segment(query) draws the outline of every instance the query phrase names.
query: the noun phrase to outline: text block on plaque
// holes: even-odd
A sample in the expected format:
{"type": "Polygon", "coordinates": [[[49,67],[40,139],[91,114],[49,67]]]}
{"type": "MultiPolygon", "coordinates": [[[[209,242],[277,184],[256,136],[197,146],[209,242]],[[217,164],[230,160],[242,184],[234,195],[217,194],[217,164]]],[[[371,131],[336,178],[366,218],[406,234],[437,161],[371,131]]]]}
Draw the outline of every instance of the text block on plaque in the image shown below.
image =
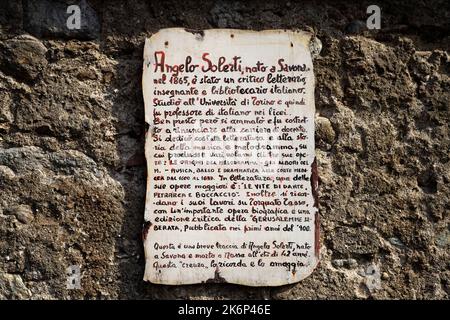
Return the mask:
{"type": "Polygon", "coordinates": [[[309,45],[311,33],[277,30],[260,31],[228,30],[224,29],[197,31],[176,28],[161,30],[146,40],[144,49],[143,88],[145,107],[145,119],[149,126],[145,145],[148,173],[144,229],[143,233],[146,261],[144,280],[156,283],[173,285],[215,282],[232,283],[253,286],[277,286],[296,282],[308,276],[318,264],[318,240],[317,178],[314,145],[314,75],[309,45]]]}

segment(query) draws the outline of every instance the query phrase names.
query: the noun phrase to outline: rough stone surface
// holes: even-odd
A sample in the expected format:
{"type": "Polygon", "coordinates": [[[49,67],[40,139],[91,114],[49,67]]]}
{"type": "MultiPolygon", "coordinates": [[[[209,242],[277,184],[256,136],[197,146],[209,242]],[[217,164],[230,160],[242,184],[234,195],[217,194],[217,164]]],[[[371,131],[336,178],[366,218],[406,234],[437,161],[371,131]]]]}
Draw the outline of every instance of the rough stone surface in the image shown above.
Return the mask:
{"type": "Polygon", "coordinates": [[[28,299],[31,297],[31,293],[29,289],[25,286],[23,281],[19,275],[7,274],[0,274],[0,299],[28,299]]]}
{"type": "Polygon", "coordinates": [[[5,41],[0,48],[0,68],[5,74],[14,76],[22,80],[31,82],[37,78],[45,68],[47,61],[45,55],[47,51],[46,47],[37,39],[28,35],[24,35],[5,41]]]}
{"type": "Polygon", "coordinates": [[[450,290],[449,250],[450,242],[450,132],[449,1],[397,2],[377,1],[382,10],[382,30],[367,30],[357,21],[366,21],[366,7],[373,3],[272,1],[193,1],[86,1],[89,24],[77,33],[68,32],[62,25],[65,1],[0,1],[0,54],[0,298],[66,299],[153,298],[321,299],[354,298],[394,299],[401,298],[448,299],[450,290]],[[321,49],[315,59],[317,124],[317,153],[320,181],[321,263],[311,276],[298,284],[272,288],[253,288],[223,284],[179,286],[173,287],[148,284],[142,281],[144,262],[141,236],[146,176],[142,153],[145,131],[141,86],[142,52],[145,37],[164,27],[265,29],[278,28],[312,30],[321,42],[321,49]],[[81,265],[81,290],[66,290],[66,267],[81,265]],[[380,288],[368,287],[369,267],[377,265],[381,273],[380,288]]]}
{"type": "MultiPolygon", "coordinates": [[[[96,39],[100,33],[100,22],[97,13],[89,4],[86,0],[80,0],[76,1],[70,0],[23,0],[24,20],[24,29],[31,34],[38,36],[68,38],[75,38],[85,40],[89,40],[96,39]],[[80,29],[68,29],[67,24],[68,18],[77,12],[67,6],[76,5],[80,10],[80,29]]],[[[68,22],[74,22],[71,18],[68,22]]]]}
{"type": "Polygon", "coordinates": [[[32,210],[30,206],[26,205],[18,205],[13,207],[8,211],[12,214],[17,218],[17,220],[25,224],[32,222],[34,218],[32,210]]]}

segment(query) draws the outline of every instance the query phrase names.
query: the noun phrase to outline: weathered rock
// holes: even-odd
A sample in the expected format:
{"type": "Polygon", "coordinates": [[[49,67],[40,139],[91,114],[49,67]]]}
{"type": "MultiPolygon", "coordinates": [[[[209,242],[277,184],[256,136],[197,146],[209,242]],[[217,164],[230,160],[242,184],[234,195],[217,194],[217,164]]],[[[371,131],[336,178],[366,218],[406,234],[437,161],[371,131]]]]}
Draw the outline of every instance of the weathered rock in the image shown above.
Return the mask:
{"type": "Polygon", "coordinates": [[[87,80],[95,80],[97,79],[97,75],[94,69],[91,68],[88,68],[80,70],[76,76],[78,79],[82,81],[87,80]]]}
{"type": "Polygon", "coordinates": [[[46,47],[37,39],[28,35],[22,35],[6,41],[0,46],[0,68],[3,72],[20,80],[31,81],[35,80],[41,73],[46,68],[47,62],[45,55],[47,51],[46,47]]]}
{"type": "Polygon", "coordinates": [[[376,233],[370,230],[363,228],[353,228],[344,227],[337,229],[332,239],[334,251],[335,250],[340,253],[349,255],[354,254],[376,254],[381,246],[381,243],[376,233]]]}
{"type": "Polygon", "coordinates": [[[11,106],[12,102],[10,94],[7,92],[2,90],[1,92],[0,90],[0,123],[7,122],[12,122],[13,118],[13,116],[11,112],[11,106]]]}
{"type": "Polygon", "coordinates": [[[321,40],[318,38],[314,36],[310,42],[309,48],[311,53],[311,55],[313,58],[313,59],[318,57],[320,54],[323,46],[321,40]]]}
{"type": "Polygon", "coordinates": [[[98,38],[100,33],[100,22],[96,11],[92,8],[88,2],[84,0],[74,1],[56,0],[58,1],[42,0],[26,0],[24,3],[24,28],[30,33],[39,37],[48,37],[69,38],[86,40],[98,38]],[[73,12],[67,12],[69,5],[76,5],[80,8],[81,18],[81,22],[80,29],[69,29],[66,22],[73,12]]]}
{"type": "Polygon", "coordinates": [[[316,117],[315,121],[316,129],[316,134],[317,144],[319,144],[323,143],[329,146],[334,142],[336,135],[331,123],[330,120],[324,117],[316,117]]]}
{"type": "Polygon", "coordinates": [[[331,261],[332,265],[336,268],[340,268],[344,267],[348,269],[352,269],[356,268],[358,264],[356,260],[354,259],[335,259],[331,261]]]}
{"type": "Polygon", "coordinates": [[[363,32],[364,31],[368,30],[366,23],[360,20],[355,20],[353,21],[352,21],[345,26],[345,33],[350,34],[359,34],[363,32]]]}
{"type": "Polygon", "coordinates": [[[2,10],[0,10],[0,25],[6,31],[11,34],[16,34],[17,31],[22,31],[17,26],[21,26],[23,22],[22,1],[2,1],[1,4],[2,10]]]}
{"type": "Polygon", "coordinates": [[[21,277],[18,275],[0,273],[0,299],[29,299],[32,295],[30,290],[26,287],[21,277]]]}
{"type": "Polygon", "coordinates": [[[212,24],[219,28],[239,28],[245,23],[245,19],[242,17],[241,12],[245,9],[243,4],[237,1],[228,2],[226,1],[218,1],[212,9],[210,13],[211,15],[211,20],[212,24]]]}
{"type": "Polygon", "coordinates": [[[26,205],[18,205],[13,207],[8,210],[11,214],[15,215],[17,219],[18,220],[24,224],[28,224],[32,222],[34,218],[33,212],[30,206],[26,205]]]}

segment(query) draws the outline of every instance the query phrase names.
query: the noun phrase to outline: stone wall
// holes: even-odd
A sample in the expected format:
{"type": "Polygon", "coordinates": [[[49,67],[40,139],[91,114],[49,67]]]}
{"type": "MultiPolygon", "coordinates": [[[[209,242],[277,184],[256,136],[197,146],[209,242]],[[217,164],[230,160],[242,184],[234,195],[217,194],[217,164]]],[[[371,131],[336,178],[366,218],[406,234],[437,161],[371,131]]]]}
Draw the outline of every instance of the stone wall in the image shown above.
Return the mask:
{"type": "Polygon", "coordinates": [[[366,7],[371,3],[293,1],[175,1],[100,1],[0,0],[0,193],[0,298],[102,299],[169,298],[315,299],[396,298],[449,299],[450,285],[449,257],[450,167],[449,107],[450,101],[450,5],[448,1],[404,1],[398,2],[376,1],[382,10],[382,30],[365,30],[366,7]],[[285,28],[314,31],[322,43],[322,51],[314,62],[316,78],[316,145],[320,182],[321,263],[311,276],[298,284],[271,288],[255,288],[224,284],[173,286],[152,285],[142,281],[144,264],[141,236],[146,176],[143,148],[145,129],[141,84],[142,56],[144,38],[165,27],[267,29],[285,28]],[[73,32],[65,28],[66,6],[78,2],[83,12],[82,29],[73,32]],[[66,290],[66,267],[80,264],[82,273],[82,289],[66,290]],[[371,266],[379,269],[380,281],[377,286],[370,286],[371,266]]]}

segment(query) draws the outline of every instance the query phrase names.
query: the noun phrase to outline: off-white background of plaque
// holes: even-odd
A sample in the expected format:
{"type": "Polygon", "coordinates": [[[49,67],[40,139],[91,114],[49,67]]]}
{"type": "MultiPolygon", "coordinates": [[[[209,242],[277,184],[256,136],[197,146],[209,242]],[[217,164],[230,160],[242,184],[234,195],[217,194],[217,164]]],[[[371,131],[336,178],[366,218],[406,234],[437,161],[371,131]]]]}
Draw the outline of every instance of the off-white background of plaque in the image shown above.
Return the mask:
{"type": "MultiPolygon", "coordinates": [[[[259,32],[225,29],[190,32],[183,29],[163,29],[146,40],[144,52],[143,85],[145,108],[145,120],[149,125],[145,148],[148,169],[147,192],[145,215],[144,243],[146,258],[145,280],[155,283],[176,285],[209,282],[223,282],[255,286],[275,286],[298,282],[311,274],[318,262],[317,205],[314,195],[315,186],[313,177],[315,160],[314,147],[314,76],[309,45],[311,34],[303,32],[272,30],[259,32]],[[288,124],[289,119],[308,117],[301,126],[307,139],[300,142],[306,146],[303,169],[309,180],[303,182],[305,195],[301,197],[301,202],[292,206],[282,203],[278,208],[306,212],[307,222],[257,223],[264,227],[281,224],[281,231],[242,231],[244,223],[222,222],[227,228],[241,226],[241,231],[193,230],[184,231],[184,222],[178,223],[179,230],[154,230],[160,224],[155,221],[155,210],[163,207],[155,205],[155,184],[162,183],[154,180],[155,175],[174,176],[171,172],[164,169],[169,163],[169,149],[173,142],[165,141],[167,129],[173,131],[173,123],[154,124],[154,109],[167,110],[174,107],[155,107],[153,101],[164,97],[154,95],[154,88],[170,90],[183,88],[178,84],[156,83],[164,73],[155,71],[155,51],[165,53],[165,64],[184,64],[187,55],[192,57],[192,64],[206,65],[201,55],[209,52],[208,59],[216,63],[221,55],[230,63],[234,56],[239,56],[242,67],[255,66],[259,60],[266,66],[279,66],[279,59],[283,57],[285,65],[306,65],[306,70],[300,73],[306,78],[304,94],[255,94],[262,99],[282,99],[283,103],[278,110],[286,110],[286,114],[278,116],[288,128],[296,128],[298,124],[288,124]],[[278,252],[278,256],[247,257],[254,251],[249,249],[251,243],[262,248],[258,252],[278,252]],[[305,105],[286,108],[284,101],[303,100],[305,105]],[[164,158],[155,158],[155,147],[165,147],[164,158]],[[214,258],[208,259],[195,258],[196,253],[213,253],[214,258]],[[240,259],[225,259],[226,253],[246,255],[240,259]],[[185,245],[196,247],[198,243],[208,250],[185,249],[185,245]],[[227,265],[238,260],[245,262],[245,267],[227,265]],[[160,133],[161,142],[153,140],[155,129],[160,133]],[[294,225],[294,231],[284,231],[283,227],[294,225]],[[196,266],[201,263],[203,267],[183,267],[183,263],[196,266]],[[155,161],[166,161],[165,165],[155,165],[155,161]],[[161,259],[162,255],[176,257],[172,259],[161,259]],[[309,230],[300,231],[300,224],[309,230]],[[294,253],[307,256],[301,258],[294,253]],[[223,260],[224,265],[216,265],[223,260]],[[161,171],[155,173],[155,168],[161,171]]],[[[205,75],[234,78],[237,84],[238,78],[246,75],[239,72],[205,73],[198,68],[194,73],[182,73],[178,75],[201,78],[205,75]]],[[[219,180],[219,171],[208,174],[214,177],[213,181],[191,180],[187,182],[194,188],[198,185],[207,183],[213,184],[219,180]]],[[[211,94],[211,84],[199,84],[193,85],[201,92],[206,89],[206,98],[221,98],[211,94]]],[[[174,209],[183,209],[192,197],[183,199],[183,206],[178,202],[174,209]]],[[[279,145],[290,144],[299,147],[299,141],[278,141],[279,145]]],[[[194,110],[209,108],[197,105],[179,107],[194,110]]],[[[239,102],[246,96],[236,93],[233,97],[239,102]]],[[[177,129],[199,126],[195,125],[178,124],[177,129]]],[[[225,213],[235,205],[220,205],[225,213]]],[[[239,198],[249,201],[244,191],[240,190],[239,198]]],[[[282,189],[271,189],[279,198],[282,189]]],[[[220,129],[230,125],[218,123],[214,126],[220,129]]],[[[254,73],[265,78],[269,71],[254,73]]],[[[285,72],[286,76],[294,76],[300,72],[285,72]]],[[[296,83],[283,83],[289,90],[296,83]]],[[[256,107],[238,105],[236,109],[244,108],[251,109],[256,107]]],[[[268,123],[261,123],[260,127],[275,127],[268,123]]],[[[295,203],[296,197],[287,196],[288,200],[295,203]]],[[[236,128],[244,128],[249,126],[237,124],[236,128]]],[[[235,191],[229,183],[227,191],[235,191]]],[[[295,173],[286,174],[292,179],[295,173]]],[[[290,180],[292,185],[301,183],[290,180]]],[[[267,87],[272,87],[267,83],[262,83],[267,87]]],[[[251,205],[246,206],[251,213],[251,205]]],[[[217,86],[226,84],[219,82],[217,86]]],[[[211,166],[216,169],[221,166],[211,166]]],[[[252,113],[249,118],[256,116],[252,113]]]]}

